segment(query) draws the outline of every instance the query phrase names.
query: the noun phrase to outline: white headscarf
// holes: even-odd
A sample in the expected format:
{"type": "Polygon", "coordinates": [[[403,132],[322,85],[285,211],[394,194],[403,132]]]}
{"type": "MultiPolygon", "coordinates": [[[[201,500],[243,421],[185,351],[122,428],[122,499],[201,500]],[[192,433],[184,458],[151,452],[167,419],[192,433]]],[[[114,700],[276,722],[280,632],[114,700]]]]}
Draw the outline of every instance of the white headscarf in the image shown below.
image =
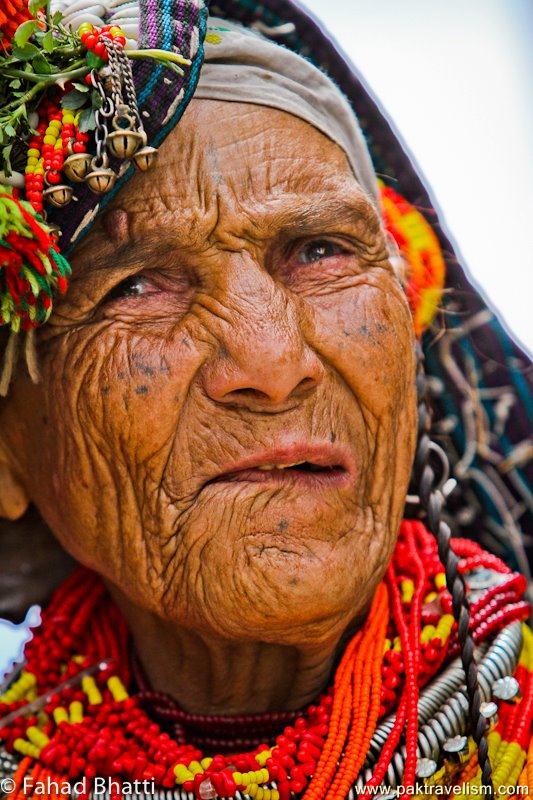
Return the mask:
{"type": "Polygon", "coordinates": [[[347,100],[332,80],[310,62],[287,48],[271,41],[254,31],[224,19],[210,18],[205,46],[205,60],[194,96],[198,98],[252,103],[282,110],[308,122],[340,146],[345,153],[357,180],[378,207],[379,199],[376,177],[365,141],[357,119],[347,100]]]}

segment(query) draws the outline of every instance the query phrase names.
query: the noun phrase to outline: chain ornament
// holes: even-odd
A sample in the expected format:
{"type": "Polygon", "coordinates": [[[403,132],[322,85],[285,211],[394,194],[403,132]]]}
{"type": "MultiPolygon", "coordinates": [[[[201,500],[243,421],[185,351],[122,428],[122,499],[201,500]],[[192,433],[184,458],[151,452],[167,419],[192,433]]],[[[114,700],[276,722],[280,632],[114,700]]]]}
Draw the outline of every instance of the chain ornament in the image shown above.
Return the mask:
{"type": "Polygon", "coordinates": [[[95,112],[95,140],[96,154],[91,160],[72,158],[68,166],[75,181],[85,180],[91,190],[97,194],[104,194],[110,191],[115,185],[118,175],[109,165],[109,155],[124,161],[131,161],[142,171],[146,171],[154,164],[157,154],[157,149],[147,145],[147,137],[139,111],[130,61],[120,44],[108,35],[102,35],[102,40],[108,55],[108,66],[98,75],[91,73],[92,86],[100,93],[101,105],[95,112]]]}
{"type": "Polygon", "coordinates": [[[90,163],[90,170],[86,175],[85,180],[91,190],[96,194],[104,194],[112,189],[118,176],[109,166],[109,159],[107,151],[107,141],[109,134],[108,122],[115,114],[116,110],[113,95],[106,94],[103,84],[93,73],[91,77],[93,85],[101,95],[101,107],[96,110],[95,115],[95,133],[94,133],[96,152],[90,163]]]}
{"type": "Polygon", "coordinates": [[[149,169],[155,161],[157,154],[157,149],[147,145],[147,137],[139,110],[134,83],[131,62],[120,45],[111,38],[105,36],[104,41],[109,57],[110,80],[116,112],[112,120],[113,131],[107,135],[107,144],[111,153],[116,157],[123,160],[130,160],[142,171],[149,169]]]}
{"type": "MultiPolygon", "coordinates": [[[[458,625],[458,634],[461,650],[461,658],[466,680],[466,695],[468,699],[468,714],[472,736],[478,751],[478,761],[481,771],[481,780],[487,794],[493,797],[492,771],[490,762],[486,735],[488,731],[488,721],[481,712],[482,696],[480,689],[474,642],[469,630],[470,616],[470,609],[464,577],[458,569],[459,559],[452,550],[450,528],[442,518],[442,512],[445,500],[441,484],[430,462],[432,443],[430,437],[431,414],[427,399],[427,381],[424,369],[424,357],[422,347],[418,343],[417,350],[418,364],[417,383],[418,405],[418,441],[414,467],[414,474],[419,486],[418,495],[421,508],[425,513],[427,527],[436,538],[440,560],[445,568],[447,587],[452,599],[453,613],[458,625]]],[[[443,452],[438,457],[447,458],[443,452]]]]}

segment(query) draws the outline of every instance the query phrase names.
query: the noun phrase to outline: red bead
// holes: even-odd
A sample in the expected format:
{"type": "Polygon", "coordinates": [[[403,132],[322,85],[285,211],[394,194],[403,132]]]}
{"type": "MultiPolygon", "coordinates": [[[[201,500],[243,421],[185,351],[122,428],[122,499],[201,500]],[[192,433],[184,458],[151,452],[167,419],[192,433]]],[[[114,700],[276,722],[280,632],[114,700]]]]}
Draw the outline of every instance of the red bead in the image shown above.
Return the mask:
{"type": "Polygon", "coordinates": [[[104,43],[102,41],[98,41],[95,45],[93,49],[93,52],[98,56],[104,60],[107,56],[107,50],[104,43]]]}
{"type": "Polygon", "coordinates": [[[46,174],[47,183],[56,184],[61,182],[61,176],[57,170],[49,170],[46,174]]]}

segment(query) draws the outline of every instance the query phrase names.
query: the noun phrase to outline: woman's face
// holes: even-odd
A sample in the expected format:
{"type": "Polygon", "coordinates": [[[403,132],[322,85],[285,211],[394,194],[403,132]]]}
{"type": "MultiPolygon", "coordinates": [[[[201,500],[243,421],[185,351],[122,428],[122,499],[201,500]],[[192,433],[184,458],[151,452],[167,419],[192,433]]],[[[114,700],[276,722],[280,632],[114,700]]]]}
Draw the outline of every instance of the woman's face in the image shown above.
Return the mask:
{"type": "Polygon", "coordinates": [[[339,635],[354,616],[363,611],[384,571],[402,513],[415,439],[414,357],[412,324],[404,293],[390,265],[378,216],[354,178],[342,150],[308,124],[280,111],[245,104],[195,101],[161,148],[157,167],[132,179],[75,252],[71,288],[41,336],[42,381],[36,387],[20,376],[1,414],[2,443],[16,478],[65,548],[80,561],[94,568],[138,605],[175,624],[232,639],[314,644],[339,635]]]}

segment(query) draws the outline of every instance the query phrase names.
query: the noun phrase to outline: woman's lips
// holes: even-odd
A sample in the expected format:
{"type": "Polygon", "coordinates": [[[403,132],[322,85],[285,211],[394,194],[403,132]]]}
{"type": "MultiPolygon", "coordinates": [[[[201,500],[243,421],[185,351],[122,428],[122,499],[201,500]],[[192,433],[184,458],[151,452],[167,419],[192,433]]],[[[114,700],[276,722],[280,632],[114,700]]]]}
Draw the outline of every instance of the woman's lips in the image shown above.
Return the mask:
{"type": "Polygon", "coordinates": [[[232,483],[243,482],[273,484],[281,486],[298,485],[309,488],[316,488],[328,486],[335,486],[339,487],[350,482],[350,475],[342,467],[334,467],[311,471],[292,469],[274,469],[266,471],[258,468],[242,470],[220,476],[210,481],[211,484],[225,482],[232,483]]]}
{"type": "Polygon", "coordinates": [[[345,448],[327,443],[303,444],[294,444],[262,451],[225,465],[217,474],[209,479],[204,485],[223,482],[234,483],[261,483],[282,486],[299,485],[303,488],[338,487],[353,483],[355,471],[353,460],[345,448]]]}

